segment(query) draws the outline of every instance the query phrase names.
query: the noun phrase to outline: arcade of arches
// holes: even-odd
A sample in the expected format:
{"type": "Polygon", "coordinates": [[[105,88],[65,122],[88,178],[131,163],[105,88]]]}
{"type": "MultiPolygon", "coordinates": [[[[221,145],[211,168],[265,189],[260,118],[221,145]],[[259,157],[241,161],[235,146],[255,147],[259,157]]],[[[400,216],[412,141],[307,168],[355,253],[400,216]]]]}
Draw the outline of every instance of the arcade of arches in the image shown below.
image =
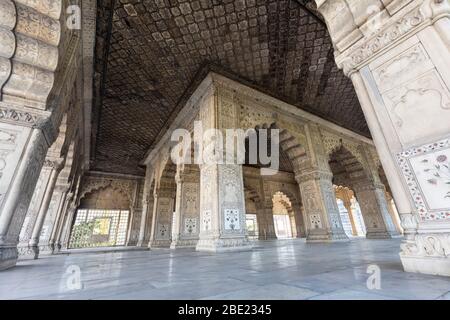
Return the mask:
{"type": "Polygon", "coordinates": [[[14,267],[18,261],[88,247],[194,248],[198,251],[217,252],[251,250],[255,241],[304,237],[306,242],[345,242],[352,238],[383,239],[402,237],[400,256],[404,271],[450,276],[450,3],[445,0],[375,0],[221,1],[59,0],[38,1],[0,0],[0,270],[14,267]],[[263,176],[261,165],[217,164],[177,164],[171,161],[172,131],[182,128],[194,135],[196,121],[205,129],[279,129],[279,171],[263,176]],[[81,7],[81,29],[70,28],[69,4],[81,7]]]}

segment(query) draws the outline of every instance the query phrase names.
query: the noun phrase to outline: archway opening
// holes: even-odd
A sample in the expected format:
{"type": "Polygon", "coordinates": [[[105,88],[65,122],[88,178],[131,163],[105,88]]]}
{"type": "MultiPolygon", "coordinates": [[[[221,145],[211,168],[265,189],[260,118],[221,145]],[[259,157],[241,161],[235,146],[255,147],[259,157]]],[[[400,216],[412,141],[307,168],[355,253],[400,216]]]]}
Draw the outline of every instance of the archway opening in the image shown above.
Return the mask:
{"type": "Polygon", "coordinates": [[[245,201],[246,217],[246,221],[247,233],[250,240],[256,240],[259,238],[258,215],[258,207],[260,203],[259,197],[255,191],[249,188],[245,188],[245,201]]]}
{"type": "Polygon", "coordinates": [[[353,192],[350,188],[342,186],[338,186],[334,186],[335,189],[336,199],[338,207],[343,228],[345,232],[348,237],[365,237],[366,230],[363,218],[359,204],[353,192]]]}
{"type": "Polygon", "coordinates": [[[68,245],[69,249],[102,247],[123,246],[126,244],[128,233],[128,225],[130,217],[130,203],[127,197],[110,186],[93,191],[81,199],[72,227],[68,245]]]}
{"type": "Polygon", "coordinates": [[[297,237],[297,231],[295,217],[294,212],[291,201],[287,195],[282,192],[277,192],[272,196],[273,207],[272,211],[275,230],[276,235],[278,239],[288,239],[297,237]]]}
{"type": "Polygon", "coordinates": [[[172,234],[176,203],[176,189],[177,187],[175,179],[177,167],[169,158],[164,167],[157,189],[158,199],[156,205],[156,216],[154,217],[155,225],[151,227],[154,229],[153,234],[154,234],[153,245],[156,246],[169,247],[172,239],[172,234]]]}
{"type": "Polygon", "coordinates": [[[336,198],[337,203],[343,228],[347,236],[352,237],[365,237],[366,233],[366,226],[364,220],[364,213],[362,212],[354,191],[354,186],[359,183],[366,183],[368,179],[365,173],[362,165],[356,157],[344,147],[342,146],[332,152],[329,161],[330,168],[333,174],[333,182],[335,190],[336,198]]]}
{"type": "Polygon", "coordinates": [[[300,193],[295,174],[301,170],[302,163],[307,157],[305,148],[299,143],[297,138],[286,129],[280,129],[276,123],[266,124],[256,126],[253,130],[248,130],[245,144],[246,156],[243,170],[246,193],[245,197],[247,218],[247,226],[249,238],[264,240],[275,239],[295,238],[305,235],[300,193]],[[267,155],[272,161],[276,157],[278,166],[272,167],[269,174],[264,174],[261,169],[270,167],[267,162],[261,161],[260,150],[267,151],[267,155]],[[268,130],[261,135],[261,130],[268,130]],[[277,132],[272,135],[275,129],[277,132]],[[282,199],[280,203],[278,198],[282,199]],[[277,139],[277,143],[273,139],[277,139]]]}

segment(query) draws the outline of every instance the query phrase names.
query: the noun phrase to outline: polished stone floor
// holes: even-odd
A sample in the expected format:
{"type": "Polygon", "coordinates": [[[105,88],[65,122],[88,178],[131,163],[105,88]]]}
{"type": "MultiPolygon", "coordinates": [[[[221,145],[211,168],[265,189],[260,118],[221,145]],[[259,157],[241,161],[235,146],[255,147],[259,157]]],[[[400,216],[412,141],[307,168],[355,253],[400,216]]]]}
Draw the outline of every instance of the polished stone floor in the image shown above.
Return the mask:
{"type": "Polygon", "coordinates": [[[320,244],[306,244],[302,239],[255,242],[255,249],[251,252],[214,254],[200,253],[188,249],[168,250],[79,253],[43,257],[34,261],[20,261],[17,267],[0,273],[0,299],[7,299],[450,299],[450,278],[407,273],[403,272],[398,255],[400,240],[374,240],[356,239],[348,243],[320,244]],[[367,272],[368,265],[377,265],[380,269],[381,289],[368,290],[366,282],[370,276],[367,272]],[[80,270],[81,289],[77,289],[76,275],[70,274],[69,270],[80,270]]]}

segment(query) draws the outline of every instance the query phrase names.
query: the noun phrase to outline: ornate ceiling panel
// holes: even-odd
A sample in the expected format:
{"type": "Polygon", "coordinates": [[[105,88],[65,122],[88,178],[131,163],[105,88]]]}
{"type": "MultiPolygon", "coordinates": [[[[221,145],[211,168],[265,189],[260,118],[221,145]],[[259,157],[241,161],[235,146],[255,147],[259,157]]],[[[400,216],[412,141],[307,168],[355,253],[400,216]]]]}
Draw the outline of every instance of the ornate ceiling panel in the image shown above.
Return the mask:
{"type": "Polygon", "coordinates": [[[324,24],[316,15],[311,4],[304,5],[302,1],[254,0],[103,0],[98,2],[98,14],[94,89],[96,93],[93,116],[92,159],[92,168],[98,170],[143,174],[143,170],[137,165],[176,109],[185,92],[201,71],[211,65],[263,91],[363,135],[370,136],[351,82],[335,66],[332,45],[324,24]]]}

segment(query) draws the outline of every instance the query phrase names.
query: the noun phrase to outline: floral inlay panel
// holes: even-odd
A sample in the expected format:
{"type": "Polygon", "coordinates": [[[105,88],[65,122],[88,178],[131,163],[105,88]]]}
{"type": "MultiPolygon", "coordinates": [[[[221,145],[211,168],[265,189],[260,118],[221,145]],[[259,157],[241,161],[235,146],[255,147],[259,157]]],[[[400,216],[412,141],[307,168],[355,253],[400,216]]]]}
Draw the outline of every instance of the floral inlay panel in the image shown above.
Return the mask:
{"type": "Polygon", "coordinates": [[[450,139],[445,139],[435,143],[424,145],[420,147],[410,149],[399,154],[398,157],[398,162],[405,176],[412,197],[421,219],[424,220],[433,220],[450,219],[450,139]]]}

